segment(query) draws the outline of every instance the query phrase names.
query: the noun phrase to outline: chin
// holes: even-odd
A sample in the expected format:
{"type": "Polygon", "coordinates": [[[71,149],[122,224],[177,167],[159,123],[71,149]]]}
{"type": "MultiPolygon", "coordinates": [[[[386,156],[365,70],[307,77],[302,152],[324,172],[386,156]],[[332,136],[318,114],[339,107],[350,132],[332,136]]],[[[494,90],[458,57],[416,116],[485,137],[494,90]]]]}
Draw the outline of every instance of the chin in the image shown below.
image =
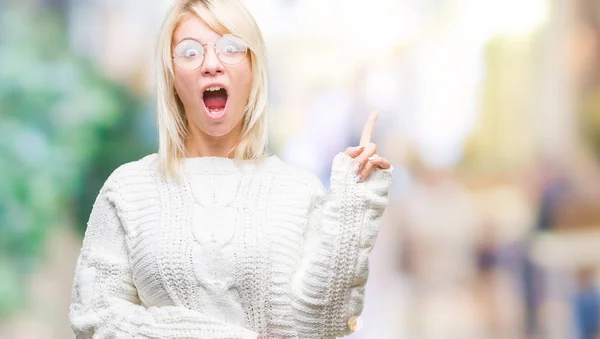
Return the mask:
{"type": "Polygon", "coordinates": [[[226,135],[232,130],[230,129],[213,128],[209,128],[207,129],[203,129],[204,133],[210,136],[215,137],[221,137],[226,135]]]}
{"type": "Polygon", "coordinates": [[[235,127],[228,124],[217,124],[217,125],[209,123],[205,125],[206,127],[202,129],[206,134],[215,137],[221,137],[226,135],[230,133],[234,128],[235,127]]]}

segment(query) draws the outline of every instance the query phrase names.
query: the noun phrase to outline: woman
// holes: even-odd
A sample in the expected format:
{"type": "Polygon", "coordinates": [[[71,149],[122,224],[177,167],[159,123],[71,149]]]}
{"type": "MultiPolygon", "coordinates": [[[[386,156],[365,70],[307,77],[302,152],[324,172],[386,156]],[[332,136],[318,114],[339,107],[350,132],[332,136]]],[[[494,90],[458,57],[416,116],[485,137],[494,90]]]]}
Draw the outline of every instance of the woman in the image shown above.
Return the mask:
{"type": "Polygon", "coordinates": [[[256,23],[240,2],[228,0],[177,0],[168,13],[159,38],[158,90],[159,152],[118,168],[107,179],[93,207],[77,266],[70,310],[70,326],[78,338],[328,338],[344,336],[356,328],[356,319],[363,309],[364,289],[368,273],[368,257],[378,232],[380,218],[387,204],[387,191],[391,181],[391,167],[388,161],[376,155],[376,145],[369,142],[376,118],[373,114],[366,125],[360,147],[351,147],[334,158],[331,179],[332,196],[327,200],[323,186],[313,174],[284,163],[275,156],[265,156],[267,103],[264,42],[256,23]]]}

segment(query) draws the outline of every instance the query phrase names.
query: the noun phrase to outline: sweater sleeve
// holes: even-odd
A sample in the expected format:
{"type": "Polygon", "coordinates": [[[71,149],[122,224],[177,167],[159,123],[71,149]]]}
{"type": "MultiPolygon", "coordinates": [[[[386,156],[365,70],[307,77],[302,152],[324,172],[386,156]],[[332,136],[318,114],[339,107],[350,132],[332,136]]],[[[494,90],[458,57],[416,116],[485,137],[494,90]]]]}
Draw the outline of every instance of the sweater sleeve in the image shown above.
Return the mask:
{"type": "Polygon", "coordinates": [[[391,169],[377,169],[362,183],[354,182],[353,159],[341,152],[334,158],[331,176],[331,194],[328,198],[320,181],[310,206],[309,219],[303,247],[303,256],[299,268],[294,274],[292,287],[294,299],[295,318],[300,338],[329,338],[342,337],[349,334],[355,330],[357,317],[361,314],[364,304],[365,285],[368,277],[368,258],[378,234],[381,217],[388,203],[388,190],[391,183],[391,169]]]}
{"type": "Polygon", "coordinates": [[[146,307],[142,305],[132,278],[132,272],[129,260],[127,236],[115,206],[116,193],[109,183],[110,177],[99,194],[93,207],[84,237],[83,244],[77,263],[69,315],[70,325],[77,338],[252,338],[257,339],[257,333],[244,328],[229,324],[183,307],[176,306],[156,307],[146,307]]]}

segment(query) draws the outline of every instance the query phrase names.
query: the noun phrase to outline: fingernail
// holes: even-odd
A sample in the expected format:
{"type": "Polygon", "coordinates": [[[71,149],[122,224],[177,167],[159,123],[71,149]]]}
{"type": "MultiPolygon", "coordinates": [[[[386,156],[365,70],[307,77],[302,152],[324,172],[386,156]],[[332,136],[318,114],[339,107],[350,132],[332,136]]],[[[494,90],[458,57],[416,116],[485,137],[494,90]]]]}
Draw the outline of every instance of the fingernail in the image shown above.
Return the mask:
{"type": "Polygon", "coordinates": [[[373,155],[367,159],[370,161],[373,161],[377,159],[378,157],[377,155],[373,155]]]}
{"type": "Polygon", "coordinates": [[[354,179],[357,184],[361,179],[363,177],[359,174],[357,175],[356,175],[354,179]]]}
{"type": "Polygon", "coordinates": [[[356,162],[353,167],[353,171],[355,175],[359,173],[358,172],[360,168],[360,163],[356,162]]]}
{"type": "Polygon", "coordinates": [[[356,148],[357,150],[364,149],[365,146],[357,146],[356,148]]]}

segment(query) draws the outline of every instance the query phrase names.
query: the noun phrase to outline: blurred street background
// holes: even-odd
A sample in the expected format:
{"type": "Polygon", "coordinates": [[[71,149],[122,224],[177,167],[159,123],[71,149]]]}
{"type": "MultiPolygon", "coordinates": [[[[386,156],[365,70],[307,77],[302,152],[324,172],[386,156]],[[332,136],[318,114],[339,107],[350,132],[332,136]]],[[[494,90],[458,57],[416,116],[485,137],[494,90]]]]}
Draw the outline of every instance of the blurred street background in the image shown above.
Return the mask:
{"type": "MultiPolygon", "coordinates": [[[[313,170],[327,185],[333,155],[358,142],[363,124],[371,110],[381,111],[373,139],[395,168],[390,201],[372,257],[362,329],[349,338],[472,339],[597,339],[600,316],[600,25],[600,0],[245,0],[263,32],[268,47],[270,88],[270,151],[286,161],[313,170]]],[[[116,167],[157,150],[153,61],[156,35],[170,0],[0,0],[0,339],[73,338],[67,320],[74,269],[90,209],[103,182],[116,167]]]]}

